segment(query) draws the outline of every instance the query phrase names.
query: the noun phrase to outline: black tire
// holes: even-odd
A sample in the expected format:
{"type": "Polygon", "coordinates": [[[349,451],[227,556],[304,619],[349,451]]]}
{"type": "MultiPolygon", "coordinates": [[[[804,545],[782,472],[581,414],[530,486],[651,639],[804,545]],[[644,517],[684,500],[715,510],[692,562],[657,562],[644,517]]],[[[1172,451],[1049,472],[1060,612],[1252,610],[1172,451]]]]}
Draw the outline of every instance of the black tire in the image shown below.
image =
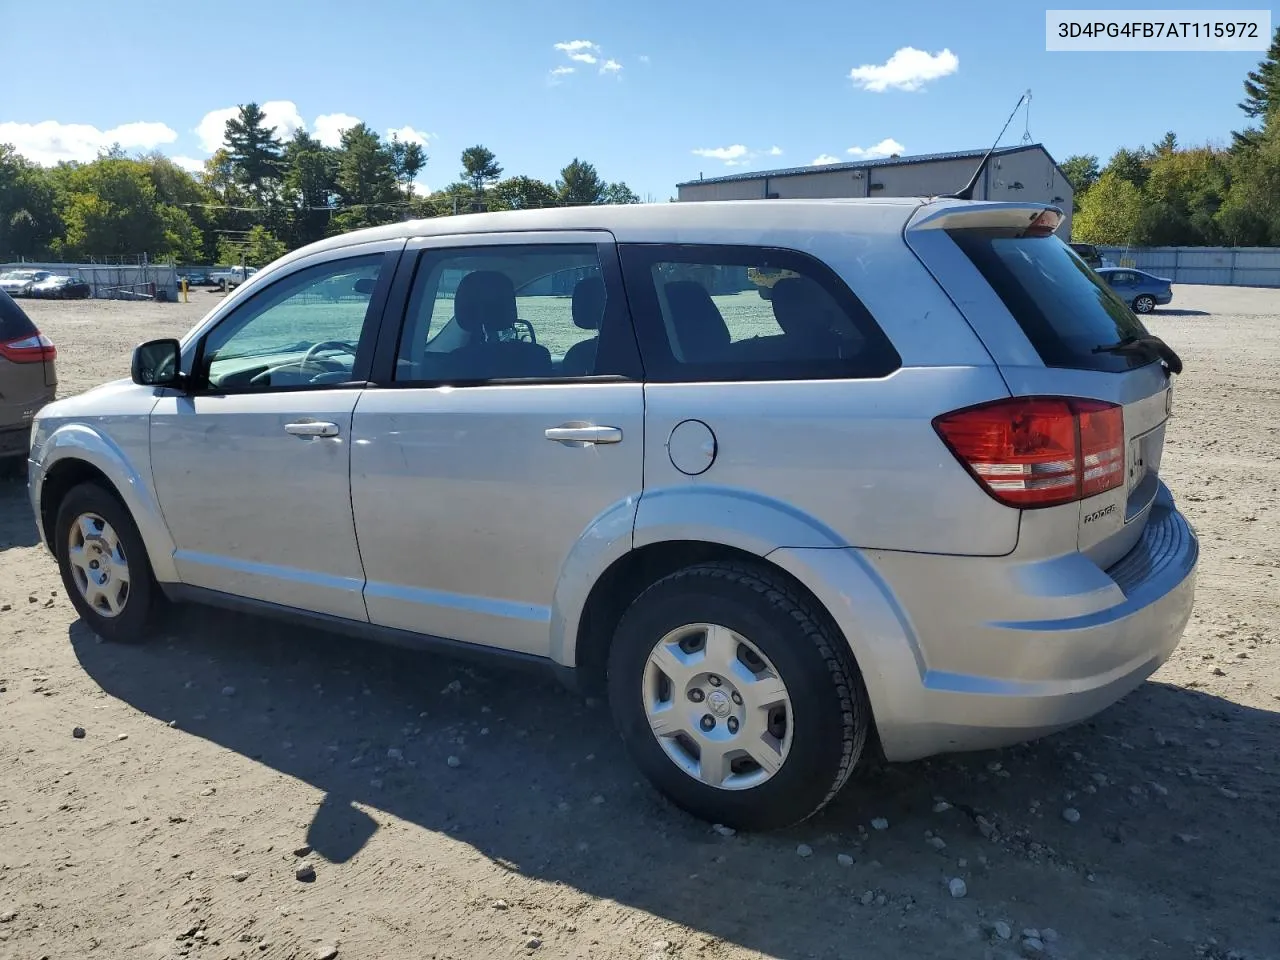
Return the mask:
{"type": "Polygon", "coordinates": [[[163,613],[164,598],[155,580],[144,544],[129,511],[113,492],[94,482],[87,482],[72,488],[59,505],[53,531],[54,549],[65,590],[82,621],[98,636],[113,642],[136,643],[148,639],[163,613]],[[75,577],[69,557],[71,526],[85,513],[95,514],[112,527],[119,539],[130,573],[128,589],[121,612],[114,616],[105,616],[86,600],[75,577]]]}
{"type": "Polygon", "coordinates": [[[704,820],[746,830],[766,830],[788,826],[812,816],[837,795],[858,763],[873,723],[864,684],[842,637],[774,572],[740,563],[714,562],[686,568],[665,577],[644,591],[625,611],[614,638],[607,663],[609,700],[615,722],[631,757],[655,787],[679,807],[704,820]],[[792,707],[792,742],[788,756],[774,775],[757,786],[733,791],[711,786],[685,772],[669,758],[650,729],[642,697],[644,670],[650,654],[658,640],[683,625],[703,622],[724,625],[749,640],[769,659],[786,686],[792,707]]]}
{"type": "Polygon", "coordinates": [[[1154,311],[1155,305],[1154,299],[1148,295],[1140,295],[1133,300],[1132,307],[1135,313],[1142,314],[1148,314],[1154,311]]]}

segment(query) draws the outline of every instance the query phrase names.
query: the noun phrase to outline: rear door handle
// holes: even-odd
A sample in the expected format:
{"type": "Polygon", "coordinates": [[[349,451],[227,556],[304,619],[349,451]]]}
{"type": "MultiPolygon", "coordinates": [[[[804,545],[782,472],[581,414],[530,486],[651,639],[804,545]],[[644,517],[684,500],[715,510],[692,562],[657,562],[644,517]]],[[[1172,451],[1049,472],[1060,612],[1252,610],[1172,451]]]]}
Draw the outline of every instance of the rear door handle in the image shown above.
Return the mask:
{"type": "Polygon", "coordinates": [[[302,437],[336,437],[339,433],[339,428],[337,424],[331,422],[313,421],[300,421],[286,424],[284,428],[286,432],[292,435],[302,437]]]}
{"type": "Polygon", "coordinates": [[[574,446],[593,444],[616,444],[622,441],[622,431],[619,427],[578,424],[563,424],[559,426],[546,429],[545,435],[547,439],[574,446]]]}

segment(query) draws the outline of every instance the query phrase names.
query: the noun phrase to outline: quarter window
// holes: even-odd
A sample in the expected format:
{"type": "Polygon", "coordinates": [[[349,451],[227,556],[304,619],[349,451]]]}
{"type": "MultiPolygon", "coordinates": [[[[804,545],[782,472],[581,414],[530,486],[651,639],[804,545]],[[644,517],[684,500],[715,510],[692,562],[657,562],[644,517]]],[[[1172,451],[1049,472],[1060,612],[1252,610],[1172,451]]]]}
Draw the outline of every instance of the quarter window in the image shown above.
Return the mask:
{"type": "Polygon", "coordinates": [[[901,359],[868,311],[833,271],[815,259],[797,251],[745,246],[664,245],[635,244],[622,247],[624,274],[635,311],[647,378],[670,381],[717,380],[779,380],[881,377],[898,368],[901,359]]]}

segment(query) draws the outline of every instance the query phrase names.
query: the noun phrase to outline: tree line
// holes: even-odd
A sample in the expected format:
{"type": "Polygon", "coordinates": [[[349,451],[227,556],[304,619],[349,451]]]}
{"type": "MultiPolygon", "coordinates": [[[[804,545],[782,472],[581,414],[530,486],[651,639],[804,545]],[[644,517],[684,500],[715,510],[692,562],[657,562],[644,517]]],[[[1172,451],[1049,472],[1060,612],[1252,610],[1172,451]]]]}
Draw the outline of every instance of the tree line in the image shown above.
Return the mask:
{"type": "Polygon", "coordinates": [[[338,147],[327,147],[302,129],[285,141],[270,127],[259,105],[249,102],[227,121],[223,144],[195,175],[157,152],[131,157],[115,146],[88,163],[64,162],[48,169],[23,158],[11,145],[0,144],[0,259],[77,259],[135,256],[145,251],[152,259],[189,263],[241,263],[260,267],[290,250],[337,233],[403,220],[471,212],[610,203],[640,203],[640,199],[624,182],[607,182],[592,164],[574,157],[553,184],[525,175],[506,176],[492,151],[480,144],[462,151],[459,178],[442,189],[423,195],[415,183],[429,160],[421,144],[379,135],[362,122],[342,132],[338,147]]]}
{"type": "Polygon", "coordinates": [[[1245,97],[1238,105],[1248,120],[1244,129],[1233,133],[1230,146],[1209,145],[1181,148],[1173,131],[1150,147],[1120,148],[1101,168],[1096,155],[1069,156],[1061,166],[1075,189],[1072,237],[1078,241],[1121,246],[1280,246],[1280,32],[1277,28],[1267,55],[1244,81],[1245,97]]]}

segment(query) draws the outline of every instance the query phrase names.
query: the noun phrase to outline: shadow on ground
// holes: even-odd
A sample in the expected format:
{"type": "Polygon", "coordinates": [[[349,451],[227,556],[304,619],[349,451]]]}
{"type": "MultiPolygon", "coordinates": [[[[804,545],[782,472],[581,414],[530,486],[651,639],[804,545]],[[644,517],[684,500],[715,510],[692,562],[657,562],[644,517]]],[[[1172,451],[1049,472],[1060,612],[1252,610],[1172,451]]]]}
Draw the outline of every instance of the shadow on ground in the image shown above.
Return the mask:
{"type": "Polygon", "coordinates": [[[1016,914],[1064,932],[1056,957],[1191,957],[1194,938],[1216,934],[1249,950],[1280,942],[1272,892],[1280,888],[1280,830],[1275,803],[1280,716],[1179,688],[1149,683],[1093,723],[1034,745],[900,766],[851,787],[824,814],[788,832],[724,838],[668,806],[645,785],[624,756],[603,706],[586,704],[550,681],[234,615],[195,609],[182,612],[166,639],[135,647],[101,643],[78,622],[69,631],[83,669],[106,691],[149,715],[313,785],[327,795],[303,840],[334,863],[351,859],[379,828],[357,802],[469,844],[501,867],[674,920],[713,937],[782,958],[843,956],[874,929],[913,957],[981,956],[980,906],[1016,904],[1016,914]],[[967,878],[970,899],[953,902],[944,885],[955,875],[967,878]],[[947,838],[944,852],[925,843],[926,829],[947,838]],[[885,895],[883,905],[861,906],[864,891],[885,895]],[[866,830],[873,816],[889,818],[889,830],[866,830]],[[1062,819],[1068,805],[1083,814],[1075,825],[1062,819]],[[839,852],[853,853],[855,866],[837,865],[839,852]],[[796,855],[801,841],[815,850],[808,860],[796,855]],[[954,806],[935,813],[938,797],[954,806]]]}
{"type": "Polygon", "coordinates": [[[0,551],[18,547],[29,547],[39,543],[38,533],[28,499],[25,462],[17,464],[0,461],[0,551]]]}
{"type": "Polygon", "coordinates": [[[1207,316],[1211,315],[1209,311],[1190,309],[1166,308],[1158,308],[1149,315],[1158,317],[1171,316],[1207,316]]]}

